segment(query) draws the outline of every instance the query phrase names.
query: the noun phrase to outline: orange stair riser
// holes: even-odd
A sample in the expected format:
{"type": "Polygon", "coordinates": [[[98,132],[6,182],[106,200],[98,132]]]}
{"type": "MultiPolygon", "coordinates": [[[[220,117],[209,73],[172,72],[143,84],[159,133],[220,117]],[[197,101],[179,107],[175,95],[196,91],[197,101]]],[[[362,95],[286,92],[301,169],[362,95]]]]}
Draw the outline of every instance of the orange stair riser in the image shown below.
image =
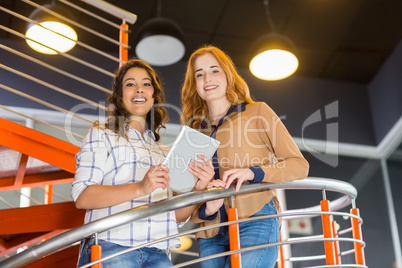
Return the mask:
{"type": "Polygon", "coordinates": [[[74,202],[63,202],[65,203],[60,203],[22,208],[16,208],[0,210],[0,234],[14,234],[21,233],[44,232],[62,229],[68,229],[77,227],[83,224],[85,214],[85,210],[80,209],[76,209],[74,202]]]}
{"type": "Polygon", "coordinates": [[[76,166],[75,155],[79,150],[78,146],[69,143],[26,127],[20,125],[11,121],[1,118],[0,119],[0,145],[4,145],[4,146],[35,158],[60,168],[75,174],[76,166]]]}

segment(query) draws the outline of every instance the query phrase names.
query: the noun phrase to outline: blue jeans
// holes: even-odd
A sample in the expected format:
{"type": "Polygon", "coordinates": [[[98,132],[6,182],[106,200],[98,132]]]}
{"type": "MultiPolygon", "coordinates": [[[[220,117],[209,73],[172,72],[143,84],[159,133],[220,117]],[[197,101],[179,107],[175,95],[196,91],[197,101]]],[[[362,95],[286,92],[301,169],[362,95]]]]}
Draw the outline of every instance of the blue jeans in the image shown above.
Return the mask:
{"type": "MultiPolygon", "coordinates": [[[[147,267],[151,268],[158,267],[168,267],[173,265],[171,261],[165,251],[154,247],[144,247],[118,256],[114,258],[102,262],[102,267],[105,268],[143,268],[147,267]]],[[[102,258],[112,254],[130,248],[123,246],[117,244],[102,240],[98,240],[98,244],[102,246],[102,258]]],[[[85,264],[90,263],[91,247],[94,243],[94,239],[92,238],[86,242],[80,256],[77,268],[85,264]]]]}
{"type": "MultiPolygon", "coordinates": [[[[240,243],[241,248],[244,248],[259,245],[279,242],[279,223],[278,218],[271,218],[262,220],[239,223],[240,243]]],[[[246,267],[255,268],[260,267],[267,268],[274,267],[278,256],[278,246],[275,246],[241,253],[242,267],[246,267]]],[[[204,257],[224,252],[230,250],[229,241],[229,235],[226,231],[211,238],[204,239],[200,238],[199,245],[200,257],[204,257]]],[[[226,268],[230,267],[230,255],[201,262],[203,268],[226,268]]],[[[255,217],[265,215],[277,214],[273,199],[260,210],[260,211],[250,217],[255,217]]]]}

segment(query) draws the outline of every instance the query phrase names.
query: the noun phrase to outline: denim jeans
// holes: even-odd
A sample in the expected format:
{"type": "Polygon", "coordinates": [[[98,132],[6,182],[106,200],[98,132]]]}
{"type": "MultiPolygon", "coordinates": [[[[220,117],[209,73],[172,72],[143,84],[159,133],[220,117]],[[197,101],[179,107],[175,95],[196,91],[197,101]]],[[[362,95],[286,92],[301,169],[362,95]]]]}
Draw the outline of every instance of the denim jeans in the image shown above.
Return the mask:
{"type": "MultiPolygon", "coordinates": [[[[143,268],[147,267],[151,268],[168,267],[173,265],[167,254],[165,250],[160,249],[153,247],[145,247],[137,250],[131,251],[114,258],[102,262],[102,268],[143,268]]],[[[102,240],[98,240],[98,244],[102,246],[102,258],[112,254],[129,248],[129,247],[122,246],[117,244],[102,240]]],[[[85,244],[80,256],[77,268],[85,264],[90,263],[91,247],[94,243],[94,239],[90,238],[85,244]]]]}
{"type": "MultiPolygon", "coordinates": [[[[279,223],[278,218],[271,218],[262,220],[239,223],[240,243],[241,248],[244,248],[258,245],[279,242],[279,223]]],[[[278,246],[275,246],[241,253],[242,267],[253,268],[261,267],[266,268],[274,267],[278,256],[278,246]]],[[[200,238],[199,243],[200,257],[204,257],[224,252],[230,250],[229,243],[229,234],[225,232],[217,235],[211,238],[204,239],[200,238]]],[[[201,262],[203,268],[226,268],[230,267],[230,255],[201,262]]],[[[259,211],[250,217],[274,214],[278,213],[272,200],[259,211]]]]}

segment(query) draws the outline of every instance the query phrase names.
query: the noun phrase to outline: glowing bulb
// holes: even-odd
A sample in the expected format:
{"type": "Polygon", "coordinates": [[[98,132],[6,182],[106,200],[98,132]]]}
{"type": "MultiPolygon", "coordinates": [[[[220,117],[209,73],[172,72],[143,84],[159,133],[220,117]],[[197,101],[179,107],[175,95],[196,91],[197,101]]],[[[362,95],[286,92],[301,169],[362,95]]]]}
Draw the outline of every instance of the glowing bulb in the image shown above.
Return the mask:
{"type": "Polygon", "coordinates": [[[75,31],[70,27],[66,25],[59,22],[51,21],[47,21],[39,24],[47,28],[46,29],[38,25],[34,25],[28,29],[25,36],[38,42],[36,42],[26,39],[27,44],[33,49],[39,52],[46,54],[57,54],[56,50],[57,51],[62,53],[68,51],[74,47],[76,43],[77,39],[77,35],[75,31]],[[44,46],[47,46],[55,50],[50,49],[44,46]],[[51,29],[52,31],[48,30],[51,29]]]}
{"type": "Polygon", "coordinates": [[[290,52],[284,50],[276,49],[272,49],[263,52],[255,56],[251,61],[249,67],[253,75],[261,79],[266,80],[277,80],[285,78],[293,74],[297,70],[298,66],[298,60],[296,56],[290,52]]]}

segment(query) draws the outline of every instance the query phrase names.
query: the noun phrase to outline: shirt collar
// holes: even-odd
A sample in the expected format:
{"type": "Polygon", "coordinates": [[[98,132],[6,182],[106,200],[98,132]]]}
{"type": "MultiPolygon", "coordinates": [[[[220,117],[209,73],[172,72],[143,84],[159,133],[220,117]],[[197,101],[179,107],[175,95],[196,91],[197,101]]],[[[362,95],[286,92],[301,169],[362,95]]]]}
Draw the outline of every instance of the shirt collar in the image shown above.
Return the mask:
{"type": "MultiPolygon", "coordinates": [[[[153,132],[153,131],[149,130],[151,129],[147,129],[143,132],[142,136],[144,137],[144,140],[149,141],[151,138],[151,140],[155,140],[155,136],[153,132]]],[[[136,132],[137,137],[140,138],[141,138],[141,134],[138,130],[134,129],[130,124],[129,127],[129,133],[131,129],[135,134],[136,132]]]]}
{"type": "MultiPolygon", "coordinates": [[[[241,104],[236,104],[231,106],[228,110],[226,114],[221,118],[220,118],[218,126],[219,125],[220,125],[224,118],[234,112],[239,113],[244,111],[246,107],[246,103],[239,103],[241,104]]],[[[202,122],[201,125],[201,129],[203,129],[207,127],[208,125],[208,119],[205,117],[202,122]]]]}

